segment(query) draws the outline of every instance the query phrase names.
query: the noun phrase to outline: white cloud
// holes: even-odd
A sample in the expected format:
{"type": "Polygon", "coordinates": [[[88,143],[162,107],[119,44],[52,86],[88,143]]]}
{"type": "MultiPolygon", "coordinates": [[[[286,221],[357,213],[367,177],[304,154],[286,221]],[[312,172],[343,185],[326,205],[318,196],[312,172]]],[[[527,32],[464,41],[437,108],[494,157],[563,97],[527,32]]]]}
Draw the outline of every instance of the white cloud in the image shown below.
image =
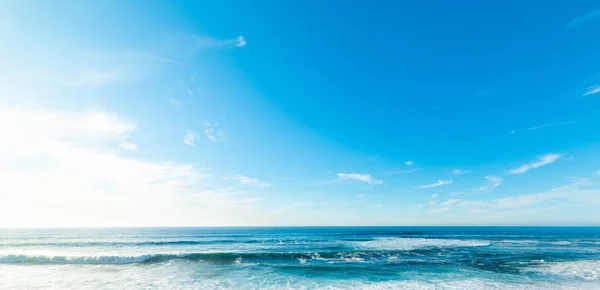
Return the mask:
{"type": "Polygon", "coordinates": [[[260,187],[264,188],[265,187],[269,187],[271,184],[263,182],[261,182],[257,179],[241,175],[234,175],[230,178],[236,180],[241,183],[243,184],[260,187]]]}
{"type": "Polygon", "coordinates": [[[598,172],[597,170],[594,174],[594,175],[599,176],[600,176],[600,169],[598,172]]]}
{"type": "Polygon", "coordinates": [[[577,25],[581,24],[590,20],[596,17],[600,16],[600,9],[598,9],[588,14],[583,16],[579,16],[574,19],[568,26],[567,24],[567,28],[571,28],[577,25]]]}
{"type": "Polygon", "coordinates": [[[120,148],[127,150],[136,151],[138,151],[137,145],[135,143],[129,142],[126,142],[118,144],[120,148]]]}
{"type": "Polygon", "coordinates": [[[499,177],[489,175],[491,176],[486,176],[484,177],[486,180],[488,184],[477,188],[473,189],[473,191],[485,191],[490,190],[494,188],[498,187],[503,183],[503,179],[499,177]]]}
{"type": "Polygon", "coordinates": [[[191,146],[196,146],[195,141],[197,138],[197,134],[194,132],[190,130],[184,137],[183,140],[184,144],[191,146]]]}
{"type": "Polygon", "coordinates": [[[254,223],[260,216],[253,214],[251,204],[259,201],[258,197],[229,196],[230,192],[210,191],[204,190],[213,174],[189,164],[169,162],[150,162],[122,156],[112,149],[115,143],[127,143],[127,133],[136,127],[115,115],[98,110],[93,113],[20,109],[0,107],[0,135],[4,137],[0,145],[0,227],[63,226],[112,226],[215,225],[254,223]]]}
{"type": "Polygon", "coordinates": [[[242,47],[246,46],[247,42],[243,36],[239,36],[234,43],[234,46],[242,47]]]}
{"type": "Polygon", "coordinates": [[[432,194],[431,198],[434,199],[438,197],[438,194],[432,194]]]}
{"type": "Polygon", "coordinates": [[[431,205],[435,207],[429,211],[432,212],[444,212],[450,210],[450,209],[452,206],[460,201],[460,199],[451,199],[441,203],[437,203],[434,201],[429,202],[429,205],[431,205]]]}
{"type": "Polygon", "coordinates": [[[587,178],[569,177],[570,183],[566,185],[559,187],[550,189],[552,190],[550,191],[558,191],[562,190],[578,188],[591,186],[595,184],[592,180],[591,178],[587,178]]]}
{"type": "Polygon", "coordinates": [[[543,202],[553,198],[555,196],[539,193],[537,194],[532,194],[522,195],[515,197],[502,198],[494,200],[496,205],[500,207],[521,207],[543,202]]]}
{"type": "Polygon", "coordinates": [[[532,127],[523,129],[515,130],[511,131],[510,134],[515,134],[519,132],[535,130],[552,127],[560,126],[570,124],[572,124],[576,122],[575,120],[571,120],[571,121],[562,122],[549,124],[537,126],[532,127]]]}
{"type": "Polygon", "coordinates": [[[393,171],[389,172],[384,172],[380,174],[403,174],[408,173],[415,172],[420,170],[420,168],[416,168],[408,170],[393,171]]]}
{"type": "Polygon", "coordinates": [[[463,175],[471,172],[472,171],[460,169],[453,169],[450,173],[453,175],[463,175]]]}
{"type": "Polygon", "coordinates": [[[438,180],[436,183],[424,185],[416,187],[418,189],[423,189],[437,187],[453,183],[453,181],[451,180],[438,180]]]}
{"type": "Polygon", "coordinates": [[[226,140],[227,138],[225,132],[221,130],[218,128],[219,124],[215,124],[205,123],[204,130],[204,134],[206,138],[213,142],[222,141],[226,140]]]}
{"type": "Polygon", "coordinates": [[[404,163],[408,166],[410,166],[414,164],[414,162],[412,161],[407,161],[404,163]]]}
{"type": "Polygon", "coordinates": [[[247,45],[247,42],[244,36],[239,36],[234,39],[230,39],[220,40],[208,37],[204,37],[192,36],[196,38],[195,39],[194,52],[203,48],[220,47],[225,47],[229,46],[238,47],[243,47],[247,45]]]}
{"type": "Polygon", "coordinates": [[[377,205],[373,205],[373,207],[381,208],[385,206],[381,204],[375,204],[377,205]]]}
{"type": "Polygon", "coordinates": [[[587,96],[595,94],[600,93],[600,85],[597,85],[590,87],[581,95],[583,96],[587,96]]]}
{"type": "Polygon", "coordinates": [[[447,201],[439,204],[443,205],[441,206],[446,206],[448,207],[458,202],[459,201],[461,200],[459,199],[451,199],[447,201]]]}
{"type": "Polygon", "coordinates": [[[563,156],[564,155],[559,154],[549,153],[539,157],[537,161],[526,164],[514,169],[508,170],[508,173],[512,175],[517,174],[522,174],[532,169],[538,168],[552,163],[559,159],[559,158],[563,156]]]}
{"type": "Polygon", "coordinates": [[[126,137],[126,134],[136,129],[136,125],[115,115],[102,110],[89,110],[73,113],[53,112],[38,110],[25,110],[17,108],[0,107],[0,120],[5,120],[0,126],[0,130],[8,136],[22,138],[26,135],[37,134],[41,138],[51,136],[57,136],[64,139],[68,139],[77,136],[95,139],[108,138],[115,138],[126,137]]]}
{"type": "Polygon", "coordinates": [[[349,173],[339,173],[337,174],[338,180],[355,180],[365,182],[372,185],[380,184],[383,182],[380,180],[378,180],[374,178],[369,174],[349,173]]]}

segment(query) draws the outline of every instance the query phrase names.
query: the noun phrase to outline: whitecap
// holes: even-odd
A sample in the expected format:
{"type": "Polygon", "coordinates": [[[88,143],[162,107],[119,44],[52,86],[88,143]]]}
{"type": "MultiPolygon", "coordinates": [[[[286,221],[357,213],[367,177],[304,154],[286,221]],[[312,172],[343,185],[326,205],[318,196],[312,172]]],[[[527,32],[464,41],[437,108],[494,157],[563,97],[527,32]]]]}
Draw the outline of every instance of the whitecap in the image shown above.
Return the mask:
{"type": "Polygon", "coordinates": [[[354,244],[360,248],[374,250],[410,250],[426,248],[439,248],[462,247],[474,247],[489,246],[491,242],[482,240],[470,240],[448,239],[409,238],[381,238],[370,241],[366,241],[354,242],[354,244]]]}
{"type": "Polygon", "coordinates": [[[561,276],[571,278],[581,279],[589,281],[598,281],[600,276],[600,260],[584,260],[580,261],[555,262],[545,263],[538,266],[528,268],[524,270],[550,275],[561,276]]]}

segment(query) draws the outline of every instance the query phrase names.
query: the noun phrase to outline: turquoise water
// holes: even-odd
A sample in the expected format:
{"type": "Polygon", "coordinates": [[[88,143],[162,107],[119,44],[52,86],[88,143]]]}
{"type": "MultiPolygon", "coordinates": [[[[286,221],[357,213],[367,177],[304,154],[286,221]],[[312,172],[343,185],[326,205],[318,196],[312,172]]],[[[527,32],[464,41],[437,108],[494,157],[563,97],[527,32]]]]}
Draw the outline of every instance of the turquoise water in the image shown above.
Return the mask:
{"type": "Polygon", "coordinates": [[[594,227],[321,227],[308,228],[157,228],[105,229],[0,229],[0,289],[541,289],[600,289],[600,228],[594,227]]]}

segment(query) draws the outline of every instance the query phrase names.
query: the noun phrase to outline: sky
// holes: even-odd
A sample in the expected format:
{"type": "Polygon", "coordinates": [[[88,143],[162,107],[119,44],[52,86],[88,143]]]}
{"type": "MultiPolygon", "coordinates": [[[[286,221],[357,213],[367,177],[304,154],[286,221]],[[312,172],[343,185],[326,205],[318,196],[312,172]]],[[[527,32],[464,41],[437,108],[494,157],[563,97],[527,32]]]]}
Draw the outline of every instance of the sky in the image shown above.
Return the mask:
{"type": "Polygon", "coordinates": [[[58,1],[0,1],[0,227],[178,226],[449,225],[600,225],[600,26],[600,4],[596,1],[551,1],[543,4],[518,1],[417,1],[410,2],[284,1],[58,1]]]}

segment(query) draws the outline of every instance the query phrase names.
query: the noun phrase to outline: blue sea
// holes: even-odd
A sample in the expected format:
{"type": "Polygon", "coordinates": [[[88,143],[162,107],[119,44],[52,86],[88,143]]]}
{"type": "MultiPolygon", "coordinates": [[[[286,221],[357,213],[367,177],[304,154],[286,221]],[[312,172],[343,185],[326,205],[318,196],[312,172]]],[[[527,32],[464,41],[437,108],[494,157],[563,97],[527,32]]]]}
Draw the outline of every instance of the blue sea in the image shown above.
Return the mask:
{"type": "Polygon", "coordinates": [[[131,228],[97,229],[0,229],[0,289],[600,289],[600,228],[596,227],[291,227],[287,228],[131,228]]]}

